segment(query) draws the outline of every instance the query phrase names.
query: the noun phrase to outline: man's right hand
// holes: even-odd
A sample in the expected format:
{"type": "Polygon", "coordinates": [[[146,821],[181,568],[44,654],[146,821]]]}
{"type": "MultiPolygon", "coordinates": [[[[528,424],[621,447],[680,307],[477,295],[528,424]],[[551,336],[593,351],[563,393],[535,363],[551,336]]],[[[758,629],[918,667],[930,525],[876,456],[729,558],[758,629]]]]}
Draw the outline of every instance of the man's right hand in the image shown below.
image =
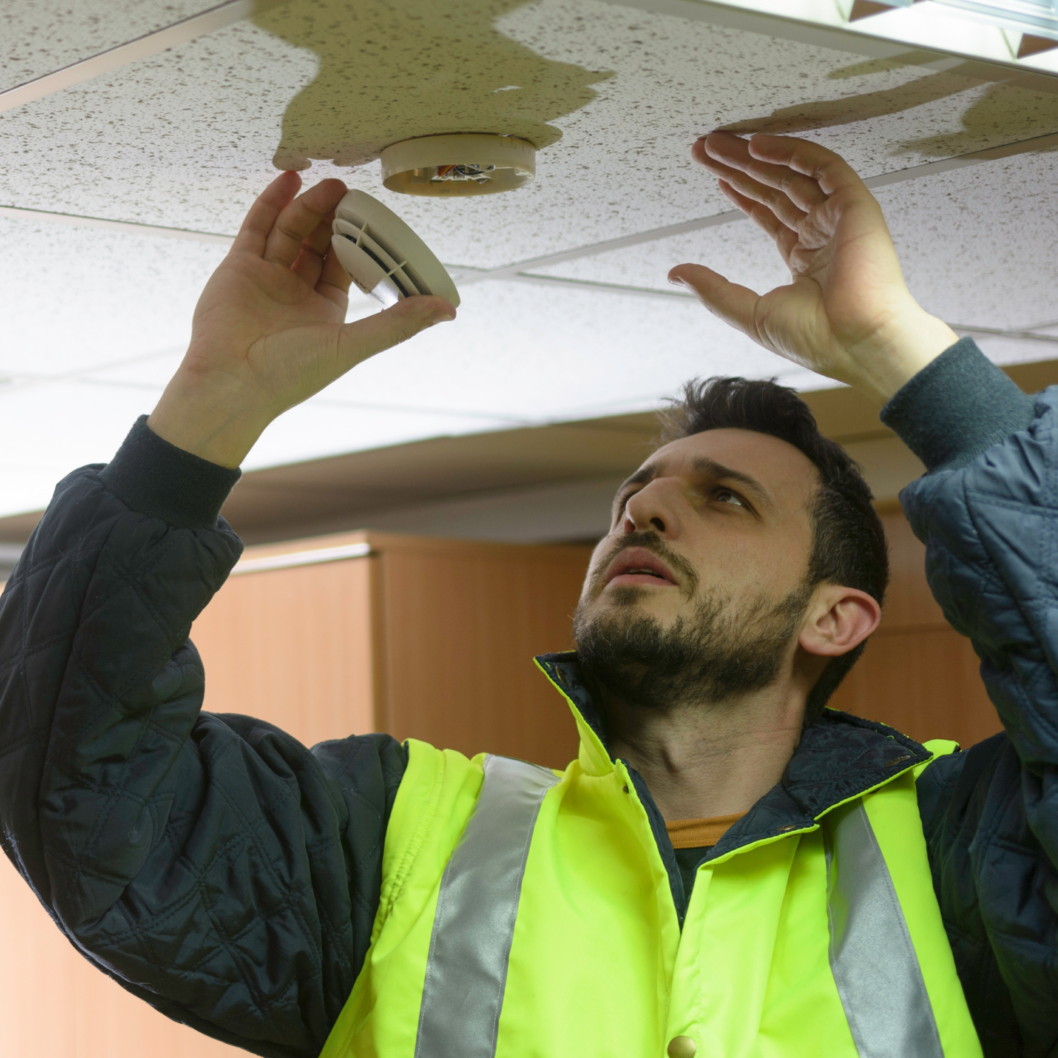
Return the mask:
{"type": "Polygon", "coordinates": [[[190,349],[147,422],[151,429],[168,442],[212,462],[237,468],[267,425],[278,415],[324,388],[360,362],[441,321],[455,319],[455,309],[443,298],[416,296],[360,321],[344,324],[350,280],[330,250],[332,213],[348,189],[337,179],[324,180],[297,198],[301,177],[287,171],[275,179],[251,207],[230,251],[205,286],[194,313],[190,349]]]}

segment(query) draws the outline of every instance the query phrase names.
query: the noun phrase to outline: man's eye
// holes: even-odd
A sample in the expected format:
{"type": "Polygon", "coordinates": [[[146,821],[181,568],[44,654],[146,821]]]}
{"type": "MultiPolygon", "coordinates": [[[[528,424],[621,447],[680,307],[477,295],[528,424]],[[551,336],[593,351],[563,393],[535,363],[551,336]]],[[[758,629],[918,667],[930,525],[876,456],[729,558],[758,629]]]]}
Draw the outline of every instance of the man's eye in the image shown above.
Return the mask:
{"type": "Polygon", "coordinates": [[[717,489],[713,496],[721,502],[744,507],[748,507],[746,503],[740,495],[729,489],[717,489]]]}

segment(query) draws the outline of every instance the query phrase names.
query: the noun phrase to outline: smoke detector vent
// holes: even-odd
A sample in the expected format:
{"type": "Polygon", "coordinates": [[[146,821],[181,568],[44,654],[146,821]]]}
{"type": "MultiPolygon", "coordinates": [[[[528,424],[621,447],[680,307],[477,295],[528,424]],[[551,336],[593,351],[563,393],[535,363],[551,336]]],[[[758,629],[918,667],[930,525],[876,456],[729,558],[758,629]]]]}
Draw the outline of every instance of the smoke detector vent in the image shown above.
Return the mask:
{"type": "Polygon", "coordinates": [[[532,180],[535,174],[535,146],[517,137],[486,134],[447,134],[414,138],[391,145],[383,150],[381,156],[383,184],[390,190],[406,194],[441,197],[457,197],[495,193],[517,189],[532,180]]]}
{"type": "Polygon", "coordinates": [[[359,190],[351,190],[343,197],[336,210],[332,228],[332,246],[339,261],[358,288],[384,305],[392,305],[404,298],[422,294],[442,296],[457,308],[460,300],[457,289],[447,271],[425,244],[400,218],[375,198],[359,190]]]}

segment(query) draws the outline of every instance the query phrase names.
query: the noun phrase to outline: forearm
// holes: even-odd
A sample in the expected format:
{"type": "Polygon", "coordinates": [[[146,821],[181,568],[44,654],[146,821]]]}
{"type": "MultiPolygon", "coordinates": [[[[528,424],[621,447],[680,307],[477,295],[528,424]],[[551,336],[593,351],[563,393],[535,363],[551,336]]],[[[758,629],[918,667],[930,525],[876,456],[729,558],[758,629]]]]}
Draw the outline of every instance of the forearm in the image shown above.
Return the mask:
{"type": "MultiPolygon", "coordinates": [[[[104,809],[121,767],[105,765],[125,729],[154,726],[176,741],[190,732],[201,704],[202,676],[193,648],[184,647],[191,622],[223,580],[239,553],[239,541],[226,527],[216,526],[216,511],[233,475],[222,471],[189,495],[180,473],[188,455],[167,448],[140,425],[108,468],[88,467],[65,478],[31,539],[0,601],[0,663],[6,676],[0,689],[0,739],[10,749],[0,764],[7,781],[0,785],[4,830],[39,892],[52,894],[52,910],[76,922],[113,898],[101,890],[76,893],[54,856],[73,855],[78,844],[93,845],[93,855],[110,855],[115,894],[120,891],[120,876],[135,870],[136,845],[103,852],[120,827],[96,834],[92,816],[104,809]],[[77,814],[63,809],[65,789],[81,788],[77,814]],[[75,743],[94,745],[96,758],[89,762],[75,743]],[[144,462],[153,464],[156,474],[144,474],[144,462]],[[78,772],[82,764],[95,774],[78,772]]],[[[147,789],[134,791],[136,797],[151,797],[147,789]]]]}
{"type": "Polygon", "coordinates": [[[1047,671],[1045,655],[1058,647],[1044,614],[1026,601],[1033,598],[1046,608],[1056,602],[1056,591],[1049,583],[1048,548],[1058,507],[1058,497],[1049,480],[1057,454],[1052,438],[1054,411],[1025,394],[982,356],[970,339],[964,339],[910,381],[883,410],[882,415],[925,463],[930,473],[908,486],[900,496],[911,525],[927,547],[926,572],[934,594],[954,628],[972,639],[984,663],[982,673],[998,706],[1001,685],[1024,678],[1039,681],[1047,671]]]}
{"type": "Polygon", "coordinates": [[[388,817],[406,765],[405,749],[385,734],[343,738],[309,750],[287,734],[252,717],[200,713],[205,677],[187,631],[239,555],[239,540],[215,514],[236,474],[161,442],[141,422],[112,464],[76,472],[62,484],[2,597],[0,608],[0,739],[0,809],[6,853],[18,864],[63,930],[128,989],[166,1014],[224,1041],[275,1058],[316,1056],[349,993],[367,951],[381,887],[381,860],[388,817]]]}

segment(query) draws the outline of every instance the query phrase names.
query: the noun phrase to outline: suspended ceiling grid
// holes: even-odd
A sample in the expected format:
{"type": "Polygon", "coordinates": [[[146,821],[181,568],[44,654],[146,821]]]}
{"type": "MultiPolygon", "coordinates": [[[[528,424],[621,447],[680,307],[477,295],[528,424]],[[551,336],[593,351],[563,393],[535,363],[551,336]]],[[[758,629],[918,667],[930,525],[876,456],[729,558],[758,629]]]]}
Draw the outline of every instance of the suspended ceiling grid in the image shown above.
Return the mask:
{"type": "MultiPolygon", "coordinates": [[[[732,215],[710,179],[688,159],[692,139],[715,126],[803,133],[841,152],[878,188],[912,288],[927,307],[978,338],[988,353],[1004,364],[1053,358],[1058,337],[1058,289],[1053,244],[1058,198],[1058,78],[835,33],[807,33],[780,21],[738,23],[729,10],[702,3],[483,0],[285,3],[254,12],[249,4],[81,2],[74,17],[59,3],[18,0],[0,15],[6,45],[0,98],[0,144],[7,164],[0,178],[0,299],[0,514],[40,508],[56,479],[76,464],[107,459],[136,414],[149,411],[182,354],[195,298],[252,198],[282,165],[306,166],[306,181],[335,175],[378,196],[413,224],[458,277],[463,295],[460,318],[366,364],[271,427],[247,464],[261,467],[431,437],[622,413],[653,407],[689,376],[721,372],[772,377],[808,389],[831,384],[763,352],[664,283],[669,267],[697,259],[757,288],[786,280],[766,238],[732,215]],[[537,182],[515,193],[470,200],[410,199],[382,190],[374,155],[387,141],[459,129],[521,133],[541,144],[537,182]],[[154,54],[149,36],[190,18],[211,31],[154,54]],[[110,54],[124,64],[77,84],[78,72],[110,54]]],[[[349,318],[371,310],[358,300],[349,318]]]]}

